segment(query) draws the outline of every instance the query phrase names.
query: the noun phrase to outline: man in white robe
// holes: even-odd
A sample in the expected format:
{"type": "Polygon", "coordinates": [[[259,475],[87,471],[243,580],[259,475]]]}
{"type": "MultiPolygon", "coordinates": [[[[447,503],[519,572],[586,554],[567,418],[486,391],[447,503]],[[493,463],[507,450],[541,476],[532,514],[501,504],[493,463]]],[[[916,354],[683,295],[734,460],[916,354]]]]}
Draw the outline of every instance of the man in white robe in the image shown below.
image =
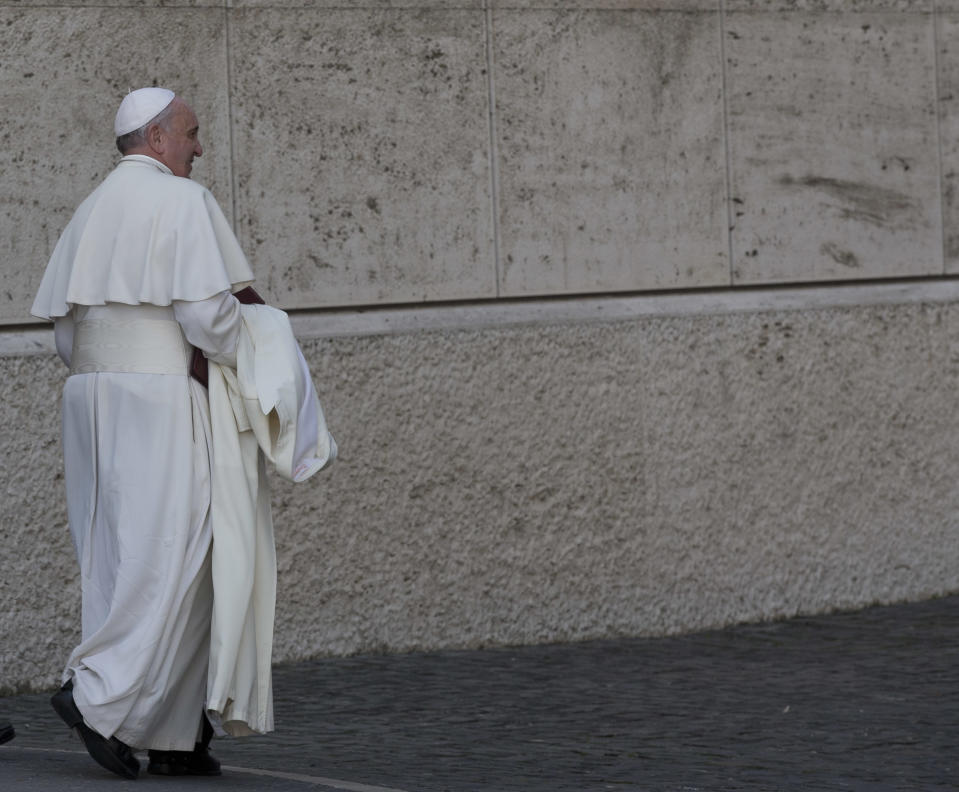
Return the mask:
{"type": "Polygon", "coordinates": [[[31,313],[54,321],[57,350],[70,370],[63,392],[63,442],[69,523],[81,569],[82,640],[68,658],[61,688],[51,702],[68,725],[77,729],[92,757],[109,770],[134,779],[140,769],[134,750],[149,749],[149,773],[219,775],[219,764],[207,749],[213,731],[204,715],[211,621],[211,433],[207,391],[188,374],[191,344],[219,365],[234,366],[242,313],[233,292],[249,284],[254,277],[224,216],[209,191],[189,180],[193,159],[202,155],[196,116],[187,104],[165,89],[147,88],[128,94],[118,112],[114,131],[123,159],[80,206],[60,238],[45,273],[31,313]]]}

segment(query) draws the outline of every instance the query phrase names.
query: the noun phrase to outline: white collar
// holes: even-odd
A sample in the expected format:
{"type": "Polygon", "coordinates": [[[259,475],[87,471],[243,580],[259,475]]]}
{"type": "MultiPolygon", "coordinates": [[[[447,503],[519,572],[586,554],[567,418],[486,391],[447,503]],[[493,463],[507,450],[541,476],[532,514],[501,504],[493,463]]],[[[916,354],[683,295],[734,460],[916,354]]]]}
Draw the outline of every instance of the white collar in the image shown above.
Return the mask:
{"type": "Polygon", "coordinates": [[[120,162],[138,162],[155,166],[162,172],[170,175],[174,175],[171,169],[161,162],[148,155],[138,154],[130,154],[122,157],[120,162]]]}

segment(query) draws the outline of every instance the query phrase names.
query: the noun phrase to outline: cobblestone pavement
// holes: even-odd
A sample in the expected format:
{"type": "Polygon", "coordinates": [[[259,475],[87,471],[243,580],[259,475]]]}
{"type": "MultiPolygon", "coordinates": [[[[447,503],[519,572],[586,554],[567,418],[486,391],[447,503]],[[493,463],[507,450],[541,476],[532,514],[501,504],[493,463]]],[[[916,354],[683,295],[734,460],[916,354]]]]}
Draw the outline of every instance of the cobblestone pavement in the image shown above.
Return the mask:
{"type": "MultiPolygon", "coordinates": [[[[277,733],[268,737],[215,742],[215,752],[229,769],[221,779],[159,779],[144,775],[136,784],[182,788],[218,786],[227,789],[441,792],[538,792],[608,790],[695,792],[702,790],[953,790],[959,787],[959,596],[925,602],[659,639],[630,639],[576,644],[319,660],[275,668],[277,733]]],[[[0,790],[101,789],[119,781],[94,765],[48,707],[48,694],[0,699],[0,718],[13,720],[18,737],[0,748],[0,790]]]]}

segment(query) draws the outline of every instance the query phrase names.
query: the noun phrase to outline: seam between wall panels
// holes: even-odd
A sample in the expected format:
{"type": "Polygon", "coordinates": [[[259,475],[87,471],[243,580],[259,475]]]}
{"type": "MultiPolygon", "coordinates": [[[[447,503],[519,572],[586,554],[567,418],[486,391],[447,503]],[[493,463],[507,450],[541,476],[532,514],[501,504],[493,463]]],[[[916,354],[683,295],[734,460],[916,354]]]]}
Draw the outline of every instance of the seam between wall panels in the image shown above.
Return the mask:
{"type": "Polygon", "coordinates": [[[942,118],[939,47],[941,39],[940,30],[940,14],[938,0],[933,1],[933,48],[935,121],[937,152],[937,199],[939,207],[941,264],[941,273],[945,274],[947,270],[946,235],[946,225],[943,172],[942,118]]]}
{"type": "Polygon", "coordinates": [[[735,263],[733,245],[733,234],[734,224],[731,167],[729,117],[728,80],[727,75],[726,40],[726,11],[725,0],[718,0],[717,6],[719,35],[720,40],[719,45],[722,103],[724,168],[725,180],[725,199],[727,220],[726,229],[728,264],[728,285],[735,285],[734,270],[735,263]]]}
{"type": "Polygon", "coordinates": [[[233,89],[233,67],[232,62],[233,52],[231,31],[232,23],[232,0],[225,0],[223,13],[224,13],[225,42],[226,46],[226,90],[230,173],[232,221],[234,232],[238,236],[239,221],[237,203],[237,195],[238,191],[234,133],[234,116],[232,103],[233,89]]]}
{"type": "Polygon", "coordinates": [[[486,52],[488,107],[489,161],[492,223],[494,254],[494,275],[495,297],[501,297],[501,246],[500,231],[498,153],[496,115],[496,98],[494,80],[493,34],[493,18],[490,0],[484,0],[484,23],[486,52]]]}

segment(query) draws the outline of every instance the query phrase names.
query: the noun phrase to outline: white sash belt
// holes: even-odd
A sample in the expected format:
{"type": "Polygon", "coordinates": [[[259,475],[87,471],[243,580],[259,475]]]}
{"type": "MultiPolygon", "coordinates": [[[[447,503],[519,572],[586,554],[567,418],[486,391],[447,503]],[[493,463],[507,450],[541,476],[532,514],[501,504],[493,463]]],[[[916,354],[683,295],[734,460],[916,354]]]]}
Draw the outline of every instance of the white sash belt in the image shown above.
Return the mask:
{"type": "Polygon", "coordinates": [[[98,372],[126,372],[188,375],[191,350],[177,321],[158,319],[94,319],[79,322],[75,329],[71,365],[71,374],[98,372]]]}

